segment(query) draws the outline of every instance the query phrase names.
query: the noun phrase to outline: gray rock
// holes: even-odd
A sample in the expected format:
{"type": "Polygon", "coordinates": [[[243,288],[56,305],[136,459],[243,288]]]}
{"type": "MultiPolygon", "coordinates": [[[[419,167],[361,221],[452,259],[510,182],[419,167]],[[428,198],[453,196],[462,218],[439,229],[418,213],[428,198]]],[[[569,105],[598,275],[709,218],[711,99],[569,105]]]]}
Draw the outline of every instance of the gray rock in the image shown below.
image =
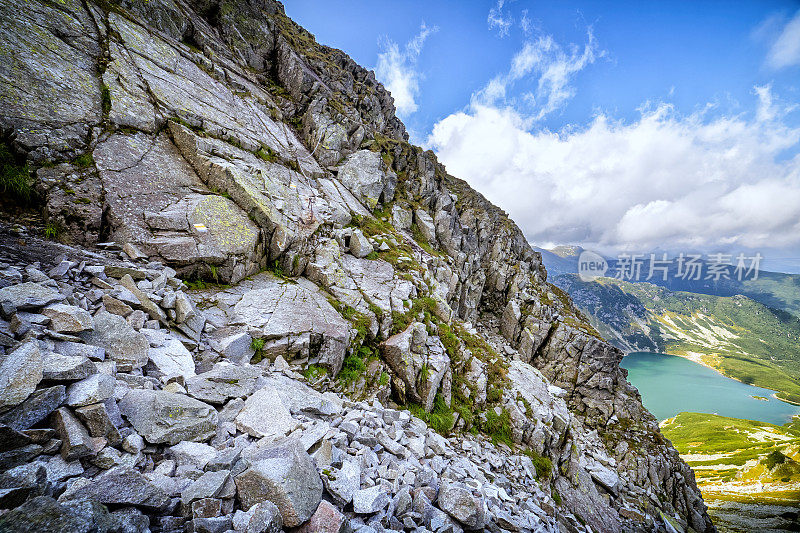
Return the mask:
{"type": "Polygon", "coordinates": [[[40,312],[51,319],[49,326],[53,331],[61,333],[78,333],[84,331],[93,329],[94,326],[92,317],[87,311],[75,306],[57,303],[50,305],[40,312]]]}
{"type": "Polygon", "coordinates": [[[176,318],[175,319],[178,324],[182,323],[186,321],[190,318],[195,315],[195,310],[191,301],[187,295],[181,291],[175,293],[176,298],[175,305],[176,318]]]}
{"type": "Polygon", "coordinates": [[[78,459],[69,462],[65,461],[61,455],[54,455],[46,465],[47,481],[51,483],[56,483],[65,479],[81,475],[85,470],[78,459]]]}
{"type": "Polygon", "coordinates": [[[219,470],[221,471],[206,472],[185,489],[181,492],[181,500],[184,505],[188,505],[197,500],[217,497],[222,491],[226,483],[230,478],[230,472],[226,470],[219,470]]]}
{"type": "Polygon", "coordinates": [[[190,531],[192,533],[225,533],[231,530],[232,521],[230,517],[226,516],[217,516],[219,517],[201,518],[194,518],[188,522],[186,531],[190,531]]]}
{"type": "Polygon", "coordinates": [[[145,445],[144,439],[136,433],[132,433],[125,437],[122,443],[122,449],[132,454],[140,453],[144,449],[145,445]]]}
{"type": "Polygon", "coordinates": [[[103,361],[105,358],[105,351],[103,348],[87,344],[67,341],[63,341],[55,343],[54,351],[62,356],[77,357],[75,356],[86,357],[94,360],[103,361]]]}
{"type": "Polygon", "coordinates": [[[394,227],[399,230],[407,230],[411,228],[412,222],[412,213],[407,209],[393,203],[391,211],[391,220],[394,227]]]}
{"type": "Polygon", "coordinates": [[[356,257],[361,258],[365,257],[375,250],[369,240],[364,235],[362,231],[358,229],[354,229],[350,238],[350,252],[356,257]]]}
{"type": "Polygon", "coordinates": [[[195,364],[193,356],[179,340],[170,336],[165,341],[163,345],[155,348],[150,348],[148,352],[148,357],[150,361],[164,377],[168,377],[181,376],[185,378],[190,378],[196,375],[195,370],[195,364]]]}
{"type": "Polygon", "coordinates": [[[116,425],[112,420],[104,403],[98,403],[77,408],[74,412],[80,420],[84,423],[92,437],[102,437],[106,439],[109,445],[116,446],[122,442],[122,438],[116,425]]]}
{"type": "Polygon", "coordinates": [[[253,393],[245,402],[244,407],[235,418],[236,427],[240,430],[258,438],[265,437],[277,438],[288,434],[299,426],[299,422],[293,418],[289,410],[285,407],[277,390],[270,386],[266,386],[253,393]]]}
{"type": "Polygon", "coordinates": [[[124,318],[105,311],[101,311],[94,316],[95,328],[92,332],[84,332],[82,336],[87,343],[104,348],[107,355],[116,362],[120,371],[128,371],[144,366],[148,360],[149,343],[143,334],[133,329],[124,318]]]}
{"type": "Polygon", "coordinates": [[[79,407],[102,402],[112,396],[114,392],[116,381],[113,377],[103,374],[96,374],[83,380],[73,383],[67,388],[66,395],[66,404],[72,407],[79,407]]]}
{"type": "Polygon", "coordinates": [[[94,478],[91,482],[63,495],[61,499],[65,501],[72,500],[87,499],[107,505],[131,505],[154,511],[164,509],[169,502],[169,496],[136,471],[125,467],[116,467],[94,478]]]}
{"type": "Polygon", "coordinates": [[[391,499],[388,493],[379,485],[356,491],[353,496],[353,509],[356,514],[373,514],[382,510],[388,505],[391,499]]]}
{"type": "Polygon", "coordinates": [[[355,494],[359,489],[361,478],[361,470],[357,463],[353,461],[345,460],[340,469],[331,471],[329,474],[323,474],[322,478],[327,491],[340,505],[344,506],[352,502],[355,494]]]}
{"type": "Polygon", "coordinates": [[[84,379],[98,372],[97,366],[85,356],[66,356],[51,352],[44,354],[43,363],[43,379],[53,381],[75,381],[84,379]]]}
{"type": "Polygon", "coordinates": [[[32,310],[40,308],[50,304],[64,300],[65,296],[56,289],[42,284],[28,282],[6,287],[0,289],[0,308],[7,317],[18,310],[32,310]]]}
{"type": "Polygon", "coordinates": [[[250,517],[245,530],[246,533],[279,533],[283,527],[283,521],[281,513],[277,506],[273,503],[269,501],[264,501],[256,504],[247,511],[250,517]]]}
{"type": "Polygon", "coordinates": [[[31,395],[43,377],[43,362],[38,343],[35,339],[26,342],[10,353],[4,356],[0,362],[0,407],[18,405],[31,395]]]}
{"type": "Polygon", "coordinates": [[[176,444],[182,440],[203,441],[211,437],[216,432],[218,417],[216,410],[209,405],[184,395],[160,391],[132,389],[128,392],[119,403],[120,411],[131,423],[138,433],[151,443],[161,443],[176,444]]]}
{"type": "Polygon", "coordinates": [[[329,395],[324,395],[303,383],[285,376],[274,374],[265,378],[265,383],[277,390],[284,404],[293,415],[307,414],[325,417],[335,416],[341,413],[342,407],[340,402],[335,401],[336,397],[329,395]]]}
{"type": "Polygon", "coordinates": [[[61,454],[65,461],[71,461],[83,457],[95,455],[96,453],[93,442],[87,430],[67,408],[59,408],[53,415],[55,429],[58,433],[62,441],[61,454]]]}
{"type": "Polygon", "coordinates": [[[12,428],[2,425],[4,426],[0,426],[0,452],[3,452],[15,449],[28,445],[32,442],[32,439],[26,435],[12,428]]]}
{"type": "Polygon", "coordinates": [[[249,365],[243,366],[221,363],[217,363],[212,370],[190,378],[186,381],[188,394],[201,400],[216,404],[222,404],[231,398],[249,396],[255,389],[256,381],[262,374],[261,369],[249,365]]]}
{"type": "Polygon", "coordinates": [[[276,505],[280,511],[285,527],[294,527],[300,525],[312,516],[321,500],[322,492],[322,482],[311,458],[297,440],[287,440],[259,451],[257,457],[252,458],[249,467],[235,478],[239,498],[243,508],[247,509],[264,500],[270,501],[276,505]]]}
{"type": "Polygon", "coordinates": [[[28,501],[0,517],[0,530],[11,533],[55,532],[86,533],[97,530],[92,520],[60,504],[50,496],[39,496],[28,501]]]}
{"type": "Polygon", "coordinates": [[[163,310],[154,303],[143,291],[139,289],[130,275],[126,274],[120,281],[120,284],[134,294],[139,302],[138,308],[139,307],[150,316],[153,320],[157,320],[163,324],[167,324],[166,315],[163,310]]]}
{"type": "Polygon", "coordinates": [[[411,400],[422,404],[428,412],[432,409],[435,396],[446,375],[450,370],[450,360],[437,336],[428,338],[424,347],[415,347],[413,342],[415,331],[426,328],[423,323],[413,323],[403,331],[390,337],[380,345],[381,353],[384,359],[397,377],[404,383],[406,392],[411,400]]]}
{"type": "Polygon", "coordinates": [[[415,221],[425,239],[432,244],[436,243],[436,235],[434,222],[431,216],[427,212],[422,209],[417,209],[414,213],[415,221]]]}
{"type": "MultiPolygon", "coordinates": [[[[213,447],[207,444],[195,442],[183,441],[168,449],[169,455],[174,459],[179,466],[190,465],[199,469],[205,469],[209,461],[217,454],[217,450],[213,447]]],[[[223,468],[214,470],[225,470],[223,468]]]]}
{"type": "Polygon", "coordinates": [[[212,339],[212,347],[217,351],[225,358],[238,365],[249,364],[255,354],[252,345],[252,339],[248,333],[244,332],[239,332],[212,339]]]}
{"type": "Polygon", "coordinates": [[[325,366],[331,375],[336,375],[339,371],[350,341],[350,326],[333,307],[318,287],[308,282],[293,284],[282,283],[278,279],[263,275],[257,278],[234,306],[231,318],[232,324],[246,325],[253,330],[259,330],[257,336],[265,339],[264,355],[272,360],[278,355],[308,357],[310,362],[325,366]]]}
{"type": "Polygon", "coordinates": [[[485,523],[484,505],[482,500],[474,497],[469,489],[452,483],[443,483],[439,491],[437,503],[440,508],[469,529],[480,529],[484,527],[485,523]]]}
{"type": "Polygon", "coordinates": [[[66,398],[66,388],[62,385],[37,390],[21,404],[12,410],[0,415],[0,424],[4,424],[14,429],[19,431],[27,429],[48,417],[54,411],[63,403],[66,398]]]}
{"type": "Polygon", "coordinates": [[[380,153],[367,150],[360,150],[347,157],[345,161],[339,168],[338,179],[346,187],[369,209],[374,209],[379,201],[390,201],[393,197],[396,184],[396,176],[383,171],[380,153]]]}
{"type": "Polygon", "coordinates": [[[43,446],[36,444],[30,444],[25,446],[4,452],[0,453],[0,471],[7,470],[22,465],[27,464],[34,458],[41,454],[44,450],[43,446]]]}

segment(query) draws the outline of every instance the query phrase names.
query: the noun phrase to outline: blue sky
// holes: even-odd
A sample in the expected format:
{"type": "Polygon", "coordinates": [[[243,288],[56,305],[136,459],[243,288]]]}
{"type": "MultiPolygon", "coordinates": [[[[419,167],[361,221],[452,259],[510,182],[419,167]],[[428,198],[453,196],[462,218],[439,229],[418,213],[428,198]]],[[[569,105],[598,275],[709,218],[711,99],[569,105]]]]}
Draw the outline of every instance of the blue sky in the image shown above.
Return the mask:
{"type": "Polygon", "coordinates": [[[361,64],[373,69],[395,96],[399,113],[416,143],[434,149],[450,172],[465,179],[512,214],[534,244],[575,243],[608,251],[622,249],[759,249],[778,255],[800,257],[800,93],[800,1],[717,2],[533,2],[528,0],[392,2],[293,0],[286,3],[287,14],[316,35],[318,41],[344,50],[361,64]]]}

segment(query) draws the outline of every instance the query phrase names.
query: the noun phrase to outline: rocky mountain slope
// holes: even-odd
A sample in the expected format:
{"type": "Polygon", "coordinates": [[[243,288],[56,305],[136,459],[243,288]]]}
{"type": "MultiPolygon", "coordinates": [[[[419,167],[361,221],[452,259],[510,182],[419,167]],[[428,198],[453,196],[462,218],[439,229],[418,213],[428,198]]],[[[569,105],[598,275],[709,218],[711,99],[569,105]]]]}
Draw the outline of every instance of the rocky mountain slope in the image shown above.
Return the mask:
{"type": "Polygon", "coordinates": [[[599,338],[563,292],[546,283],[546,271],[516,225],[464,182],[447,174],[434,155],[410,144],[387,91],[344,53],[321,45],[284,15],[281,4],[266,0],[38,1],[0,0],[0,88],[4,205],[13,222],[0,230],[0,346],[2,441],[0,445],[0,529],[12,531],[275,531],[299,527],[301,531],[592,531],[713,530],[692,473],[663,435],[618,366],[622,353],[599,338]],[[42,213],[43,234],[71,246],[44,241],[22,224],[42,213]]]}

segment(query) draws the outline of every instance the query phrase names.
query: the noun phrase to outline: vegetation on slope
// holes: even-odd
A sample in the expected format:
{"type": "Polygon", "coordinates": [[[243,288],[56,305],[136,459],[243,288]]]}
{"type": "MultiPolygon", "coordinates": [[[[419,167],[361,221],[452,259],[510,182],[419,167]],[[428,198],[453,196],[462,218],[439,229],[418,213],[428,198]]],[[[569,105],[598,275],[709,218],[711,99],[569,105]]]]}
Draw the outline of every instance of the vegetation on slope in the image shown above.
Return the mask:
{"type": "Polygon", "coordinates": [[[662,432],[673,444],[695,473],[699,486],[707,498],[726,499],[756,503],[790,503],[800,501],[800,420],[796,417],[793,423],[780,426],[768,423],[700,413],[682,413],[661,423],[662,432]]]}

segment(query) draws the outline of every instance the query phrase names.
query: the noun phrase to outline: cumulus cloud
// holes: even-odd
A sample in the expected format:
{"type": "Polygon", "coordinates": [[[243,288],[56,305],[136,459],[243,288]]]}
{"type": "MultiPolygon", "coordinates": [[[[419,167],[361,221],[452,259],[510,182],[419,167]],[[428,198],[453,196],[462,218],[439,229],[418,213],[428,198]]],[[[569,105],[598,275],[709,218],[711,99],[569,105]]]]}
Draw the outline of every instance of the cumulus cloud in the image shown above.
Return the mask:
{"type": "Polygon", "coordinates": [[[796,65],[800,65],[800,10],[789,21],[784,24],[777,35],[772,41],[770,49],[767,55],[767,64],[775,70],[796,65]]]}
{"type": "Polygon", "coordinates": [[[539,120],[559,109],[576,94],[572,82],[574,76],[604,54],[599,48],[590,27],[587,31],[587,43],[582,47],[571,43],[566,49],[548,35],[542,35],[525,43],[522,48],[512,59],[509,71],[492,79],[475,97],[478,104],[495,105],[505,100],[507,95],[514,86],[522,80],[535,80],[535,87],[523,94],[523,100],[533,111],[528,117],[534,120],[539,120]]]}
{"type": "Polygon", "coordinates": [[[376,67],[376,76],[391,93],[394,99],[397,113],[400,117],[405,117],[415,112],[418,107],[416,101],[419,91],[420,74],[417,70],[417,61],[427,38],[438,30],[437,26],[429,27],[423,22],[420,27],[420,31],[402,48],[396,43],[384,37],[380,43],[382,51],[378,56],[378,63],[376,67]]]}
{"type": "MultiPolygon", "coordinates": [[[[757,105],[755,116],[711,116],[709,109],[683,116],[668,104],[644,105],[637,120],[627,123],[600,113],[586,127],[555,132],[532,130],[530,117],[507,105],[495,105],[475,98],[469,108],[445,118],[436,124],[427,141],[451,173],[469,181],[473,186],[510,213],[533,243],[577,243],[606,250],[697,249],[792,247],[800,246],[800,155],[790,156],[800,148],[800,128],[786,126],[784,119],[789,108],[773,96],[770,86],[754,88],[757,105]]],[[[518,68],[527,69],[521,60],[518,68]]]]}
{"type": "Polygon", "coordinates": [[[510,30],[514,23],[512,15],[504,10],[505,0],[497,0],[497,3],[490,10],[487,19],[488,26],[490,30],[496,29],[499,37],[504,37],[508,35],[510,30]]]}

